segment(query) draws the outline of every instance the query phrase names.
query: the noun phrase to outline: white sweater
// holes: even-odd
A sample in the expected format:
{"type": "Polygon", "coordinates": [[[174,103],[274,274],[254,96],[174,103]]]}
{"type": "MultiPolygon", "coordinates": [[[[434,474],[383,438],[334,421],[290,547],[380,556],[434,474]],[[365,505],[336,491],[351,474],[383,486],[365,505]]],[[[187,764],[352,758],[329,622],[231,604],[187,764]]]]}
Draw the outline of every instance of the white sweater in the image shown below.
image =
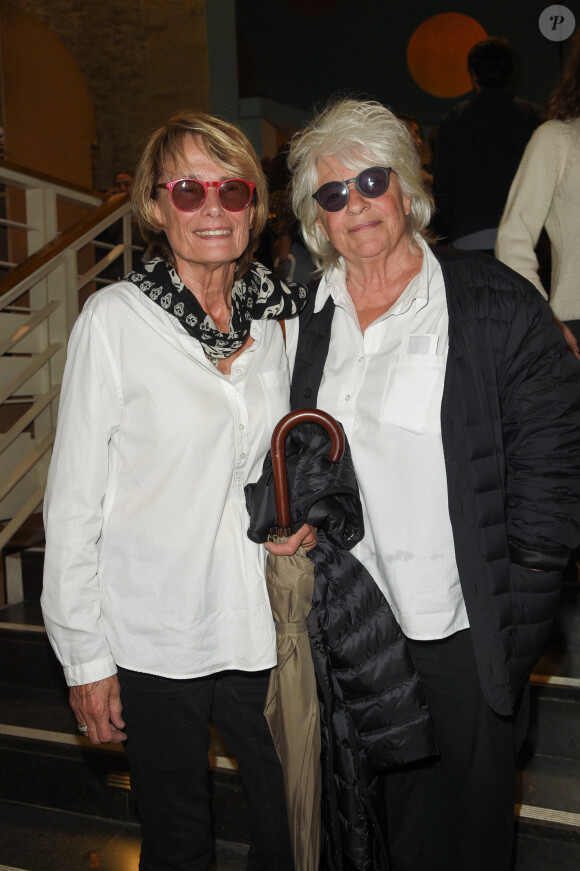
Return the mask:
{"type": "Polygon", "coordinates": [[[512,185],[498,231],[495,253],[499,259],[530,280],[546,298],[549,298],[538,277],[538,263],[534,251],[541,230],[545,225],[551,244],[552,268],[550,302],[555,315],[563,321],[580,319],[580,117],[566,122],[553,120],[546,122],[537,129],[527,147],[512,185]]]}

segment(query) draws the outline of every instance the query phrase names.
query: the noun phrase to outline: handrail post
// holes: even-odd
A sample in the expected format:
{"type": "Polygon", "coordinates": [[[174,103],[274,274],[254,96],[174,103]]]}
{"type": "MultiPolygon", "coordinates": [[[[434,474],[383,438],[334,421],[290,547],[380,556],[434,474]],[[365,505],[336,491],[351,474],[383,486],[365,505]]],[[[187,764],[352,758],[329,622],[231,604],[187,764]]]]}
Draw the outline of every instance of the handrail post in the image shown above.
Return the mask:
{"type": "MultiPolygon", "coordinates": [[[[58,216],[56,190],[46,185],[40,184],[25,190],[27,234],[28,255],[33,254],[58,236],[58,216]]],[[[61,280],[62,268],[58,270],[32,287],[29,292],[30,308],[34,311],[41,310],[49,301],[55,290],[57,291],[61,280]]],[[[52,360],[23,387],[22,392],[35,397],[48,391],[53,385],[52,368],[54,364],[52,360]]],[[[51,432],[53,427],[52,412],[50,406],[35,419],[30,436],[30,445],[32,446],[51,432]]],[[[38,487],[46,480],[47,468],[47,458],[43,457],[33,470],[27,484],[19,489],[23,496],[32,486],[38,487]]],[[[40,352],[47,347],[50,341],[50,325],[46,322],[40,325],[31,337],[36,353],[40,352]]]]}
{"type": "MultiPolygon", "coordinates": [[[[60,257],[60,263],[57,269],[50,274],[47,280],[48,286],[48,294],[51,301],[58,301],[61,305],[48,317],[47,326],[46,345],[59,344],[61,348],[50,361],[49,365],[45,368],[48,374],[47,390],[62,383],[68,338],[79,313],[78,288],[78,276],[77,253],[71,249],[66,249],[60,257]]],[[[56,426],[57,408],[57,403],[53,403],[47,416],[50,420],[51,427],[56,426]]],[[[42,435],[46,434],[43,429],[42,435]]]]}
{"type": "Polygon", "coordinates": [[[127,213],[122,219],[123,233],[123,244],[125,249],[123,253],[123,274],[126,275],[132,270],[132,255],[133,253],[130,246],[132,245],[132,217],[131,213],[127,213]]]}
{"type": "MultiPolygon", "coordinates": [[[[5,526],[0,531],[0,605],[2,601],[2,550],[6,543],[29,517],[40,509],[56,424],[59,391],[65,364],[68,339],[79,312],[79,290],[88,286],[109,261],[94,264],[93,242],[99,235],[121,217],[123,228],[123,265],[126,272],[130,271],[132,260],[132,230],[130,206],[125,195],[118,195],[105,204],[90,194],[81,194],[82,205],[97,205],[97,214],[84,217],[59,234],[57,222],[57,199],[76,204],[77,193],[73,190],[68,199],[65,187],[51,186],[19,170],[9,169],[7,182],[11,183],[19,197],[18,232],[26,229],[29,257],[1,280],[0,315],[0,344],[3,350],[0,359],[0,372],[3,376],[1,408],[10,406],[5,415],[11,426],[4,433],[0,453],[0,518],[5,526]],[[24,200],[26,207],[26,224],[22,222],[24,200]]],[[[4,170],[0,164],[0,180],[4,170]]]]}
{"type": "MultiPolygon", "coordinates": [[[[79,314],[78,273],[78,264],[77,253],[72,249],[67,249],[64,253],[65,279],[65,298],[64,300],[66,313],[65,317],[66,331],[66,336],[64,340],[65,346],[79,314]]],[[[58,381],[60,384],[61,375],[59,375],[58,381]]]]}
{"type": "Polygon", "coordinates": [[[28,255],[32,254],[48,242],[55,238],[58,232],[57,207],[57,199],[55,190],[47,187],[37,187],[26,190],[26,222],[31,228],[27,231],[28,247],[28,255]]]}

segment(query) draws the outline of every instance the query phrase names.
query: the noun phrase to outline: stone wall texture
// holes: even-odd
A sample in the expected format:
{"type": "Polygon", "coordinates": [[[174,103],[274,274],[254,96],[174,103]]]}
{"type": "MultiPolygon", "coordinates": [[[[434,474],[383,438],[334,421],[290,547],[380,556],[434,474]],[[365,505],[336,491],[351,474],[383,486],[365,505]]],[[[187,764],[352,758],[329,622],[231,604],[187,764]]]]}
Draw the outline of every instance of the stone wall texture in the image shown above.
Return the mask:
{"type": "Polygon", "coordinates": [[[83,0],[5,0],[48,26],[63,42],[79,66],[91,95],[96,116],[98,140],[95,145],[93,161],[93,181],[95,188],[105,190],[110,187],[115,171],[133,169],[147,136],[173,112],[185,108],[208,111],[209,105],[209,82],[205,8],[206,0],[83,0]]]}

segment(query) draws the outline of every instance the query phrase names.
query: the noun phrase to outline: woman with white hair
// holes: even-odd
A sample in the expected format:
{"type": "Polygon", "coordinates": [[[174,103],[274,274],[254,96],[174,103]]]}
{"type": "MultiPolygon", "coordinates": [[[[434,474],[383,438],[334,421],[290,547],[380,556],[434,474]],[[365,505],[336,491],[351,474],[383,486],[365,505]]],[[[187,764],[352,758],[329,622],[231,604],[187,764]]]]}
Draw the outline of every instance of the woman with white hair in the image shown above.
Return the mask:
{"type": "Polygon", "coordinates": [[[293,139],[288,160],[293,174],[293,205],[321,279],[299,319],[287,323],[287,348],[293,368],[292,407],[319,406],[344,424],[360,486],[366,533],[354,551],[385,595],[405,634],[432,713],[441,756],[386,774],[387,838],[393,871],[501,871],[510,867],[514,812],[515,732],[529,673],[541,651],[557,604],[561,572],[579,535],[580,466],[574,431],[580,421],[577,370],[546,303],[529,283],[494,259],[473,253],[431,248],[427,232],[433,204],[421,184],[418,154],[406,126],[381,104],[347,99],[329,106],[293,139]]]}

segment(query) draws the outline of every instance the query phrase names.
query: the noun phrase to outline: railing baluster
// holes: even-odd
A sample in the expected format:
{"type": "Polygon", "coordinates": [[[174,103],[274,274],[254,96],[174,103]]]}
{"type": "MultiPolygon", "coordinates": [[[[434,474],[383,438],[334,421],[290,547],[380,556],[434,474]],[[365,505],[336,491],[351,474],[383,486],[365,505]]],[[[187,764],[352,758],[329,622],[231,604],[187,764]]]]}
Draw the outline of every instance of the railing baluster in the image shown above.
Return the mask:
{"type": "Polygon", "coordinates": [[[0,344],[0,361],[6,361],[3,381],[0,385],[0,407],[11,405],[8,430],[0,435],[0,519],[6,524],[0,533],[0,551],[42,503],[49,457],[55,435],[56,413],[68,338],[79,311],[79,290],[94,282],[108,265],[122,256],[124,273],[131,269],[132,251],[131,208],[126,196],[118,195],[103,203],[103,196],[0,160],[0,184],[24,191],[27,209],[25,221],[12,220],[10,216],[0,221],[6,231],[27,233],[29,257],[0,281],[0,318],[5,319],[0,344]],[[57,226],[57,201],[81,205],[93,212],[60,234],[57,226]],[[78,255],[88,245],[106,250],[105,256],[79,276],[78,255]],[[123,227],[122,243],[114,246],[99,242],[98,236],[121,218],[123,227]],[[33,423],[30,448],[21,457],[19,445],[33,423]],[[26,407],[14,423],[14,409],[20,402],[26,407]],[[14,318],[13,328],[8,318],[14,318]],[[21,364],[21,371],[13,372],[21,364]]]}

